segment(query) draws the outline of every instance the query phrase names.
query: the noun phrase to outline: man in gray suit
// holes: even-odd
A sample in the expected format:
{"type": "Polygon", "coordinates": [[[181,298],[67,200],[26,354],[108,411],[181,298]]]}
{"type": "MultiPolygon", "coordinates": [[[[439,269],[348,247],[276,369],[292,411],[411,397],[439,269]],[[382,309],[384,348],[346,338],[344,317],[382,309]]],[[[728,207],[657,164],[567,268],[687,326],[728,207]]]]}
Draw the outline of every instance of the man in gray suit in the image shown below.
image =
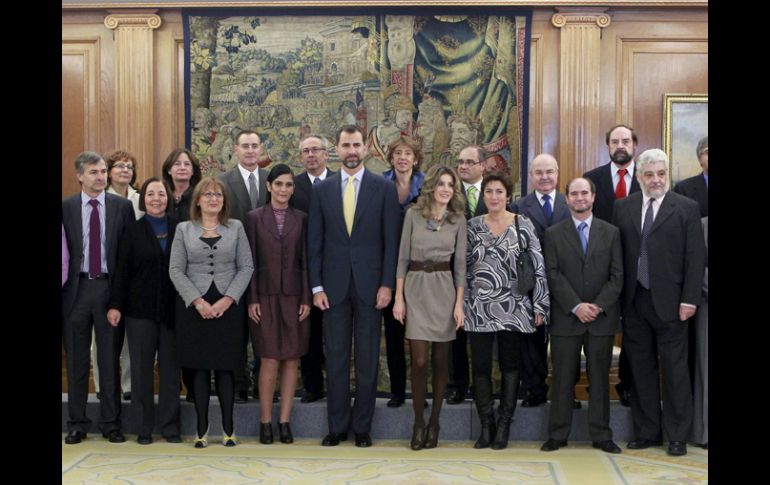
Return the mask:
{"type": "Polygon", "coordinates": [[[100,388],[101,392],[99,428],[105,438],[114,443],[124,442],[120,419],[121,409],[119,379],[119,355],[122,344],[121,331],[107,321],[107,307],[110,295],[111,277],[117,263],[117,245],[126,225],[134,219],[133,206],[127,199],[105,192],[107,181],[107,168],[102,156],[95,152],[87,151],[78,155],[75,161],[76,175],[81,185],[81,192],[64,200],[62,204],[62,222],[65,228],[70,255],[68,279],[62,290],[62,312],[68,382],[68,433],[65,444],[76,444],[85,439],[91,423],[86,413],[92,327],[97,341],[100,388]]]}
{"type": "MultiPolygon", "coordinates": [[[[529,218],[533,224],[542,247],[544,247],[544,234],[547,228],[569,217],[570,212],[564,195],[557,191],[559,169],[557,161],[552,155],[545,153],[535,156],[530,165],[530,176],[534,185],[534,191],[510,204],[510,212],[521,214],[529,218]]],[[[521,404],[522,407],[534,407],[547,402],[548,387],[546,380],[548,373],[547,354],[548,336],[544,325],[538,325],[534,333],[525,334],[522,340],[520,364],[522,387],[526,394],[521,404]]],[[[575,401],[575,407],[580,407],[580,401],[575,401]]],[[[578,370],[576,383],[579,379],[580,375],[578,370]]]]}
{"type": "MultiPolygon", "coordinates": [[[[267,195],[266,183],[267,171],[259,167],[258,163],[263,150],[263,146],[259,135],[251,130],[242,130],[235,136],[233,152],[238,160],[238,164],[227,172],[218,177],[225,185],[230,206],[230,217],[238,220],[245,226],[247,213],[252,210],[265,204],[267,195]]],[[[247,362],[241,368],[237,368],[235,375],[236,403],[246,403],[248,398],[247,362]]],[[[254,351],[255,361],[253,372],[254,380],[254,398],[259,398],[257,382],[260,368],[260,359],[254,351]]],[[[244,333],[248,333],[246,306],[243,306],[244,333]]],[[[244,345],[248,345],[249,338],[244,338],[244,345]]]]}
{"type": "Polygon", "coordinates": [[[620,314],[620,295],[623,283],[623,265],[620,232],[615,226],[593,216],[592,209],[596,194],[595,186],[590,179],[576,178],[567,185],[567,201],[571,217],[547,229],[545,233],[545,259],[551,299],[551,309],[549,329],[551,336],[553,378],[547,442],[541,447],[541,451],[553,451],[567,445],[573,413],[574,375],[580,364],[580,353],[583,348],[587,358],[587,370],[590,382],[588,415],[589,431],[594,447],[609,453],[621,453],[620,449],[612,440],[612,431],[609,425],[609,374],[614,336],[619,326],[620,314]]]}

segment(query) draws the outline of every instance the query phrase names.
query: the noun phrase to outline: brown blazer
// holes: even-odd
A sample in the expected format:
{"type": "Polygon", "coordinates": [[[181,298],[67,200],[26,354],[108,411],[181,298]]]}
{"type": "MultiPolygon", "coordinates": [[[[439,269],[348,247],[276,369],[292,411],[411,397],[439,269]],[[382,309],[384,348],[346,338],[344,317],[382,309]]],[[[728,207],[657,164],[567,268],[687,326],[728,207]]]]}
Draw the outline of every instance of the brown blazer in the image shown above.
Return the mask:
{"type": "Polygon", "coordinates": [[[252,249],[255,270],[248,291],[248,303],[260,303],[260,295],[299,295],[301,304],[310,304],[310,294],[307,271],[307,215],[302,211],[289,207],[287,211],[283,237],[280,236],[271,204],[248,211],[246,218],[246,233],[252,249]]]}

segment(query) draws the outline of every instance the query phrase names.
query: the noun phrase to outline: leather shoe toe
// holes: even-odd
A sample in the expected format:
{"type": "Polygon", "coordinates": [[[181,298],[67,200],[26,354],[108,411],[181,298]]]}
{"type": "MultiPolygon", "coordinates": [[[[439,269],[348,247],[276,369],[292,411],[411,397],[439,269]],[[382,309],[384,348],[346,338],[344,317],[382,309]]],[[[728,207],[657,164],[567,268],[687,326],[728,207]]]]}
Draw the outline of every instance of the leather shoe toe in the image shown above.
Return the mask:
{"type": "Polygon", "coordinates": [[[330,433],[322,439],[322,446],[336,446],[342,441],[347,441],[347,433],[330,433]]]}
{"type": "Polygon", "coordinates": [[[461,403],[465,400],[467,394],[465,391],[455,390],[446,400],[447,404],[453,405],[461,403]]]}
{"type": "Polygon", "coordinates": [[[355,447],[368,447],[372,446],[372,441],[369,433],[355,433],[355,447]]]}
{"type": "Polygon", "coordinates": [[[667,452],[669,455],[676,456],[682,456],[687,454],[687,449],[685,441],[670,441],[667,452]]]}
{"type": "Polygon", "coordinates": [[[300,400],[301,403],[311,403],[319,400],[325,397],[325,391],[314,392],[306,391],[304,396],[300,400]]]}
{"type": "Polygon", "coordinates": [[[547,400],[545,396],[530,396],[522,400],[521,407],[535,407],[540,405],[546,403],[547,400]]]}
{"type": "Polygon", "coordinates": [[[171,443],[181,443],[182,441],[181,437],[178,435],[171,435],[165,437],[166,442],[171,443]]]}
{"type": "Polygon", "coordinates": [[[662,441],[658,440],[638,439],[639,440],[630,441],[627,446],[628,449],[645,449],[650,447],[662,445],[662,441]]]}
{"type": "Polygon", "coordinates": [[[573,403],[573,409],[580,409],[582,408],[582,404],[581,401],[577,400],[574,400],[573,403]]]}
{"type": "Polygon", "coordinates": [[[611,440],[605,440],[603,441],[594,441],[592,444],[593,448],[601,449],[603,451],[607,453],[618,454],[623,451],[611,440]]]}
{"type": "Polygon", "coordinates": [[[152,436],[150,435],[138,435],[137,439],[137,443],[143,445],[147,445],[152,443],[152,436]]]}
{"type": "Polygon", "coordinates": [[[121,443],[126,441],[125,437],[119,429],[114,429],[104,433],[103,432],[103,437],[108,439],[112,443],[121,443]]]}
{"type": "Polygon", "coordinates": [[[394,397],[387,402],[387,407],[392,408],[396,408],[401,406],[405,403],[403,398],[396,398],[394,397]]]}
{"type": "Polygon", "coordinates": [[[562,447],[567,447],[567,440],[558,440],[550,438],[541,446],[540,450],[548,452],[555,451],[562,447]]]}
{"type": "Polygon", "coordinates": [[[69,432],[65,439],[65,444],[77,444],[81,442],[86,438],[87,434],[84,432],[78,430],[74,430],[69,432]]]}

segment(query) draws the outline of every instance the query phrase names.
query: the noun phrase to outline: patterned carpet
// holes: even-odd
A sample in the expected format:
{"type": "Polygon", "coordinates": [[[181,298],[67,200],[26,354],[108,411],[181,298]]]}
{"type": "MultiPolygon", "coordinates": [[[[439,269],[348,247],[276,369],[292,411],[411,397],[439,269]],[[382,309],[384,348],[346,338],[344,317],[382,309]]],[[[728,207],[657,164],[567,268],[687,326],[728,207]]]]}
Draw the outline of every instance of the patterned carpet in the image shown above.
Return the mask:
{"type": "Polygon", "coordinates": [[[279,484],[442,484],[510,484],[543,485],[557,484],[584,485],[625,484],[629,485],[708,484],[708,451],[689,446],[687,456],[676,458],[667,456],[663,447],[637,451],[623,449],[621,455],[610,455],[593,449],[587,444],[576,444],[552,453],[539,452],[540,443],[519,442],[502,451],[474,450],[470,441],[439,442],[439,449],[412,452],[405,441],[376,441],[372,448],[358,449],[349,441],[337,447],[321,447],[317,440],[298,440],[292,445],[262,445],[253,439],[247,439],[235,448],[226,448],[214,440],[205,450],[194,449],[190,438],[181,444],[168,444],[158,436],[152,445],[144,446],[135,443],[135,436],[126,436],[131,440],[121,444],[110,444],[96,433],[79,445],[62,445],[62,484],[202,485],[279,484]]]}

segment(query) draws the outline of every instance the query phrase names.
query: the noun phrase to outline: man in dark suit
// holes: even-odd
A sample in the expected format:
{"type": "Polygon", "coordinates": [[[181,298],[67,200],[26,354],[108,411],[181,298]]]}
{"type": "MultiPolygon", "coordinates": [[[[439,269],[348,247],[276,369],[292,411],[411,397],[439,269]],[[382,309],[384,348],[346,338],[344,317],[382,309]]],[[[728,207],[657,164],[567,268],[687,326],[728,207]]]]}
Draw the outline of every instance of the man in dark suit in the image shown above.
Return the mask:
{"type": "MultiPolygon", "coordinates": [[[[457,171],[462,183],[461,189],[466,201],[466,220],[487,213],[487,209],[481,193],[481,183],[485,170],[484,160],[488,157],[483,148],[477,145],[469,145],[459,151],[457,162],[457,171]]],[[[451,385],[454,385],[454,390],[446,400],[447,404],[458,404],[464,401],[468,393],[469,381],[469,362],[467,346],[467,333],[461,328],[456,330],[456,338],[452,343],[452,350],[451,385]]]]}
{"type": "MultiPolygon", "coordinates": [[[[530,177],[534,185],[534,191],[509,205],[509,211],[527,216],[532,221],[542,248],[545,230],[552,225],[570,217],[565,197],[557,189],[559,168],[557,161],[552,155],[544,153],[535,157],[530,164],[530,177]]],[[[547,353],[548,337],[545,326],[540,324],[534,333],[524,335],[522,340],[520,364],[522,387],[526,394],[521,404],[522,407],[534,407],[547,402],[548,387],[546,380],[548,373],[547,353]]],[[[580,406],[580,401],[576,401],[576,406],[580,406]]],[[[579,370],[577,374],[579,381],[579,370]]]]}
{"type": "Polygon", "coordinates": [[[398,254],[400,213],[396,188],[393,183],[364,169],[362,160],[367,151],[363,132],[357,126],[346,125],[337,132],[337,153],[342,162],[342,171],[318,184],[312,192],[309,220],[309,248],[310,276],[314,305],[325,311],[323,326],[327,365],[327,406],[329,433],[322,441],[322,446],[335,446],[346,439],[349,427],[355,434],[355,444],[359,447],[371,446],[370,429],[375,408],[382,312],[392,298],[398,254]],[[352,335],[355,335],[355,357],[356,395],[352,411],[350,405],[349,373],[352,335]]]}
{"type": "Polygon", "coordinates": [[[589,179],[576,178],[567,185],[567,202],[571,216],[545,230],[545,258],[551,302],[550,325],[553,377],[548,432],[548,440],[541,446],[541,451],[552,451],[567,445],[573,415],[574,385],[573,377],[580,366],[581,347],[586,354],[586,364],[590,382],[588,415],[589,431],[594,447],[609,453],[620,453],[621,449],[612,441],[612,431],[609,425],[609,374],[614,336],[620,321],[620,295],[623,284],[623,264],[620,233],[615,226],[592,216],[592,207],[595,197],[595,186],[589,179]]]}
{"type": "MultiPolygon", "coordinates": [[[[295,189],[290,201],[291,206],[309,214],[312,187],[336,172],[327,169],[328,150],[329,144],[325,137],[311,133],[305,136],[299,143],[300,159],[306,170],[295,177],[295,189]]],[[[319,308],[312,306],[310,316],[310,337],[308,353],[301,358],[301,373],[305,392],[300,402],[306,403],[315,402],[325,396],[322,368],[325,361],[323,350],[323,311],[319,308]]]]}
{"type": "Polygon", "coordinates": [[[127,224],[134,220],[133,206],[127,199],[105,192],[107,181],[107,165],[99,153],[87,151],[79,154],[75,161],[76,175],[81,185],[81,192],[64,200],[62,204],[62,219],[70,251],[69,278],[62,290],[62,311],[68,381],[68,434],[65,439],[65,444],[76,444],[85,439],[91,423],[86,414],[91,338],[92,327],[97,341],[100,388],[101,392],[99,428],[105,438],[114,443],[124,442],[125,438],[121,431],[121,409],[119,379],[119,354],[123,343],[118,321],[114,326],[107,320],[107,308],[110,296],[111,276],[117,265],[117,245],[127,224]]]}
{"type": "Polygon", "coordinates": [[[699,141],[696,147],[696,152],[700,164],[702,168],[702,173],[683,180],[676,184],[673,191],[698,202],[700,209],[701,217],[708,217],[708,135],[699,141]]]}
{"type": "Polygon", "coordinates": [[[620,228],[623,247],[625,276],[623,302],[625,344],[635,384],[631,399],[635,439],[628,443],[628,449],[642,449],[661,444],[664,433],[669,441],[668,454],[677,456],[686,454],[686,442],[692,421],[693,411],[691,384],[687,365],[688,345],[688,319],[693,316],[702,298],[701,292],[705,263],[705,245],[697,203],[676,193],[667,191],[668,157],[662,150],[653,149],[643,152],[638,159],[637,175],[642,191],[617,202],[612,223],[620,228]],[[662,367],[664,401],[661,421],[658,356],[662,367]]]}
{"type": "MultiPolygon", "coordinates": [[[[606,133],[605,138],[611,163],[607,163],[587,172],[582,176],[593,181],[596,188],[596,198],[593,213],[598,218],[608,222],[612,222],[614,202],[640,190],[635,174],[634,154],[638,146],[638,138],[633,128],[621,124],[613,127],[606,133]]],[[[631,404],[629,400],[633,386],[633,382],[625,350],[625,345],[622,345],[619,358],[618,371],[619,382],[615,387],[622,405],[627,407],[631,404]]]]}
{"type": "MultiPolygon", "coordinates": [[[[218,177],[224,184],[228,192],[227,196],[230,203],[230,217],[239,220],[245,227],[246,221],[246,214],[250,211],[265,204],[267,195],[266,183],[267,171],[258,167],[263,148],[259,135],[255,132],[250,130],[244,130],[237,133],[234,142],[233,152],[238,160],[238,165],[218,177]]],[[[249,383],[247,377],[247,361],[243,366],[238,368],[234,373],[235,383],[235,403],[244,403],[248,401],[248,393],[249,383]]],[[[254,352],[255,362],[253,370],[254,390],[254,397],[259,400],[258,379],[260,364],[260,359],[254,352]]],[[[243,306],[244,335],[248,333],[246,306],[243,306]]],[[[249,338],[243,338],[244,345],[248,345],[249,338]]],[[[247,359],[247,352],[243,352],[244,358],[247,359]]]]}

